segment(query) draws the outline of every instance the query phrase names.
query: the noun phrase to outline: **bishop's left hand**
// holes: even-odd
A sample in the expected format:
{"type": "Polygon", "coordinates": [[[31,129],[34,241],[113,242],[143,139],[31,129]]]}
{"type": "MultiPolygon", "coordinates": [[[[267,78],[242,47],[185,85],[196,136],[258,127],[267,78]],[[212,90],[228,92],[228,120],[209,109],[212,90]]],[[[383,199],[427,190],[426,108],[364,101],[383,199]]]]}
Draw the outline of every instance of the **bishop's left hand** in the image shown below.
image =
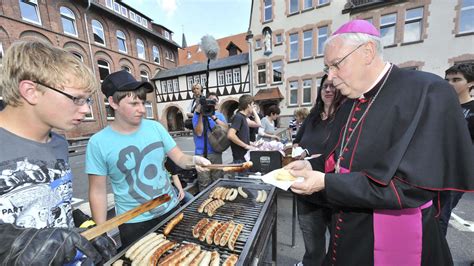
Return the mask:
{"type": "Polygon", "coordinates": [[[293,176],[305,178],[303,182],[294,182],[291,186],[291,190],[295,193],[305,195],[309,195],[322,190],[325,188],[325,174],[321,172],[304,169],[300,170],[291,170],[290,172],[293,176]]]}

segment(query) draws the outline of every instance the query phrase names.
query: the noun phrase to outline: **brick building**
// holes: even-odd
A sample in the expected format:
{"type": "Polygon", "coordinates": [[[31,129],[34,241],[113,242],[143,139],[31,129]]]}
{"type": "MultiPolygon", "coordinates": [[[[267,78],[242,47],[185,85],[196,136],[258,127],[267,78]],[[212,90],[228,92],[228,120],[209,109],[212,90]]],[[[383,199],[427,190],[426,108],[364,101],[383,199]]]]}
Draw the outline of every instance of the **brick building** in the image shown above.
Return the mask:
{"type": "MultiPolygon", "coordinates": [[[[179,45],[171,39],[173,32],[165,27],[155,23],[148,17],[132,7],[118,0],[92,0],[89,5],[87,0],[66,1],[62,0],[1,0],[0,5],[0,64],[3,53],[14,41],[22,39],[38,38],[60,47],[64,48],[83,60],[93,71],[96,75],[98,80],[102,81],[109,73],[124,69],[128,71],[138,79],[149,80],[161,70],[177,67],[178,49],[179,45]]],[[[77,137],[91,135],[107,125],[108,121],[113,120],[113,114],[102,94],[98,92],[93,97],[95,101],[91,113],[83,123],[77,129],[65,133],[67,137],[77,137]]],[[[158,114],[156,108],[156,94],[149,94],[147,98],[147,119],[158,119],[158,114]]]]}
{"type": "Polygon", "coordinates": [[[447,1],[415,0],[380,1],[376,0],[286,0],[282,1],[268,0],[252,1],[252,9],[249,30],[251,60],[250,65],[251,85],[257,93],[263,91],[272,92],[277,96],[279,91],[285,98],[279,102],[282,111],[281,118],[282,126],[287,125],[297,107],[312,107],[315,102],[317,89],[323,75],[324,59],[323,43],[341,24],[353,19],[366,19],[380,29],[384,50],[384,58],[400,67],[421,70],[444,76],[444,71],[455,63],[470,61],[474,63],[474,2],[469,0],[451,0],[447,1]]]}

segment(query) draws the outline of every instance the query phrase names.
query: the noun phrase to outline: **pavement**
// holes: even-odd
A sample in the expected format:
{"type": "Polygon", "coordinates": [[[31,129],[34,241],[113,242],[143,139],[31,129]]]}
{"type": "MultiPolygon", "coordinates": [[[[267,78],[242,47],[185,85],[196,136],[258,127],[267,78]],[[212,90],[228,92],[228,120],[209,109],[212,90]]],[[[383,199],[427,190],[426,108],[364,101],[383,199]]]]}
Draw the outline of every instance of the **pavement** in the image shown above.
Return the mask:
{"type": "MultiPolygon", "coordinates": [[[[474,222],[474,193],[469,193],[464,195],[454,212],[455,214],[451,219],[449,228],[447,238],[454,260],[454,265],[459,266],[471,266],[474,261],[474,222]]],[[[277,265],[293,265],[302,259],[304,252],[304,245],[301,232],[297,219],[293,225],[293,197],[291,193],[280,190],[277,194],[278,205],[277,230],[277,265]],[[295,225],[294,243],[292,243],[293,229],[295,225]]],[[[76,200],[74,208],[80,208],[87,213],[90,213],[87,198],[87,177],[84,173],[84,156],[71,157],[71,164],[75,178],[74,191],[74,196],[76,200]]],[[[192,141],[192,137],[177,137],[175,139],[178,145],[186,154],[194,154],[194,147],[192,141]]],[[[232,156],[229,148],[223,155],[223,163],[229,163],[232,161],[232,156]]],[[[261,264],[264,265],[272,265],[269,249],[261,264]]],[[[113,208],[113,195],[109,193],[109,206],[113,208]]],[[[109,185],[109,192],[111,192],[109,185]]]]}

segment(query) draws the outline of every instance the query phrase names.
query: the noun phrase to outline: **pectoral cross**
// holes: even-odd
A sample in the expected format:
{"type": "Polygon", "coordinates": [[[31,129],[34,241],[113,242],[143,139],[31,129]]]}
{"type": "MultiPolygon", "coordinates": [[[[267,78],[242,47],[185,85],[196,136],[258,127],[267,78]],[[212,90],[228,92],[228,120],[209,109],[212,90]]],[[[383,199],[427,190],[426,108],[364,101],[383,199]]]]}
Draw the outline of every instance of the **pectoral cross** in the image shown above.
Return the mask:
{"type": "Polygon", "coordinates": [[[335,173],[340,173],[340,158],[338,158],[338,159],[335,166],[335,173]]]}

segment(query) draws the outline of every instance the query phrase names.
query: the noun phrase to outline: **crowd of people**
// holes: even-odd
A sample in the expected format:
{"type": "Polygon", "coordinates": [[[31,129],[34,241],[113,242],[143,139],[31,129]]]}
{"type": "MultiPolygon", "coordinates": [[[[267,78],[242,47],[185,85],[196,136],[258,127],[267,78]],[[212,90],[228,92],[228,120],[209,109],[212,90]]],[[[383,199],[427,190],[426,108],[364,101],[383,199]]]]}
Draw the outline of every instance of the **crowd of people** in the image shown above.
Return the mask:
{"type": "MultiPolygon", "coordinates": [[[[379,30],[365,20],[353,20],[341,26],[325,42],[324,57],[325,69],[313,108],[296,108],[291,125],[293,147],[302,147],[303,153],[285,167],[292,175],[305,178],[302,182],[293,183],[290,190],[297,195],[298,218],[306,251],[299,265],[453,265],[452,257],[445,237],[451,213],[465,192],[474,192],[474,101],[470,93],[474,85],[474,63],[456,64],[445,71],[445,80],[431,73],[401,69],[384,59],[379,30]],[[326,241],[326,230],[331,237],[326,241]]],[[[78,126],[90,110],[93,92],[99,87],[113,110],[115,119],[91,137],[87,146],[85,171],[89,178],[89,196],[92,219],[96,225],[104,224],[107,218],[107,181],[112,185],[117,214],[122,214],[162,194],[168,194],[171,199],[153,210],[142,214],[118,227],[123,250],[179,208],[186,194],[176,172],[165,168],[165,161],[183,169],[195,168],[200,192],[223,176],[222,171],[205,169],[206,165],[223,163],[222,151],[211,144],[209,136],[220,130],[229,142],[234,164],[244,162],[246,153],[256,149],[256,140],[281,141],[276,129],[280,114],[279,105],[265,106],[263,116],[251,95],[240,95],[237,112],[229,120],[218,110],[219,98],[215,93],[203,93],[200,83],[192,85],[193,97],[187,116],[194,135],[195,155],[185,155],[161,123],[144,119],[146,95],[154,90],[150,82],[138,81],[125,70],[112,73],[99,85],[91,71],[73,55],[64,50],[39,41],[22,41],[13,44],[4,54],[0,85],[5,106],[0,113],[0,136],[2,140],[0,190],[0,234],[4,240],[0,249],[0,264],[58,265],[74,261],[102,264],[118,252],[116,244],[106,233],[90,241],[81,236],[82,228],[76,228],[72,208],[72,174],[68,159],[68,142],[52,129],[69,130],[78,126]]]]}

